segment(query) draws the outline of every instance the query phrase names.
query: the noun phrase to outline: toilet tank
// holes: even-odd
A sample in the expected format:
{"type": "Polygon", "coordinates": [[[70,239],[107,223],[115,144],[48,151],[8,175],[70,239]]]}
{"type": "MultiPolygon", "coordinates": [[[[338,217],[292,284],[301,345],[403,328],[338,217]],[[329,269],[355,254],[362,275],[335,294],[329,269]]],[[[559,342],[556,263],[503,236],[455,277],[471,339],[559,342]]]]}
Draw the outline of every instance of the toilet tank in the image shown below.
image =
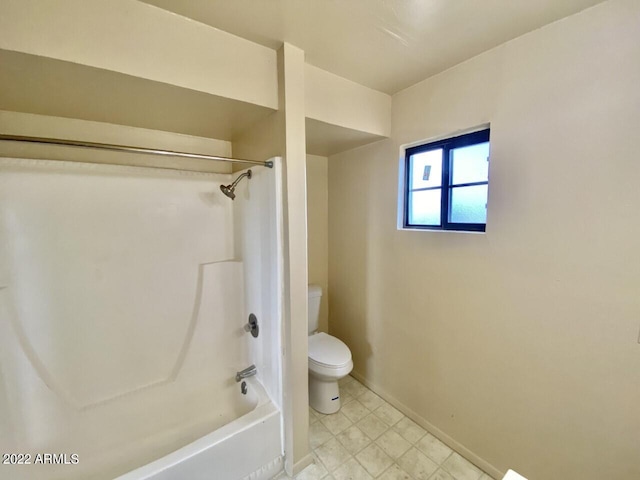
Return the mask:
{"type": "Polygon", "coordinates": [[[317,285],[308,285],[308,333],[310,334],[314,332],[318,329],[318,323],[319,317],[320,305],[322,294],[322,288],[317,285]]]}

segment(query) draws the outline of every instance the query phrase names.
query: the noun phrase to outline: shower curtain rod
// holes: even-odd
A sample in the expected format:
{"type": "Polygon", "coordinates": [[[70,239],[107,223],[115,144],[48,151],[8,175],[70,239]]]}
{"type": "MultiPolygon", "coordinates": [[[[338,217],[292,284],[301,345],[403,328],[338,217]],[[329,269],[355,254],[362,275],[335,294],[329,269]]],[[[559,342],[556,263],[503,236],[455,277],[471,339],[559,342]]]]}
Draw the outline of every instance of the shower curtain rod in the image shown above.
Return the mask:
{"type": "MultiPolygon", "coordinates": [[[[263,166],[273,168],[273,162],[269,161],[258,161],[217,156],[173,151],[121,145],[70,140],[50,138],[0,134],[0,141],[11,141],[53,145],[100,149],[113,151],[144,154],[150,154],[185,158],[211,160],[239,163],[244,163],[263,166]]],[[[168,167],[153,167],[151,168],[176,169],[168,167]]]]}

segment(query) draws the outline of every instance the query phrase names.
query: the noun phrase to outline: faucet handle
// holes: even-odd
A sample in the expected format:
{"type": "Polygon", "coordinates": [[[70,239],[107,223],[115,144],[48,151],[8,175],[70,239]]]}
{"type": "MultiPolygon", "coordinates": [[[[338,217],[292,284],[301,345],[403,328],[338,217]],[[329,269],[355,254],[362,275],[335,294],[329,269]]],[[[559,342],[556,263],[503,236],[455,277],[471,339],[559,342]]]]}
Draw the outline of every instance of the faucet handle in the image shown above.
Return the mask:
{"type": "Polygon", "coordinates": [[[256,318],[255,314],[251,313],[249,316],[248,323],[244,325],[244,330],[247,332],[251,332],[251,335],[255,338],[257,338],[259,334],[259,329],[257,317],[256,318]]]}

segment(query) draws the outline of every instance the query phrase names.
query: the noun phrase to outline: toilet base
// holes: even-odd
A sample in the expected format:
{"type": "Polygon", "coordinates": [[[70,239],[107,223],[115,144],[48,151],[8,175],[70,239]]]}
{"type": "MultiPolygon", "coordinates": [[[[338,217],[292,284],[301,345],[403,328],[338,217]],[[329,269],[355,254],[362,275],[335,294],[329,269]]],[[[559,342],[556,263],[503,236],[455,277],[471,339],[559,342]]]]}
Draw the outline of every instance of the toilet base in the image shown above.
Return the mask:
{"type": "Polygon", "coordinates": [[[340,409],[341,405],[338,382],[337,380],[325,380],[309,375],[309,403],[312,408],[317,411],[324,414],[330,414],[335,413],[340,409]]]}

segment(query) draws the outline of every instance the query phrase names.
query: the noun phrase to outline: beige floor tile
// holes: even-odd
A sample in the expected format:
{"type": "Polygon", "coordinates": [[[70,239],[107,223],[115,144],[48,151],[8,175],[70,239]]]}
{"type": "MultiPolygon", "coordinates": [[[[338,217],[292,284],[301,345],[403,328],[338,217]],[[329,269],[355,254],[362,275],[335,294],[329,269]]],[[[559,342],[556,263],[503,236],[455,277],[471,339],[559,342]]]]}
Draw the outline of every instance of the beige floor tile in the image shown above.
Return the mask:
{"type": "Polygon", "coordinates": [[[316,417],[320,420],[325,417],[327,416],[327,415],[314,410],[312,408],[309,410],[313,410],[314,413],[316,417]]]}
{"type": "Polygon", "coordinates": [[[394,464],[382,473],[378,478],[378,480],[412,480],[410,475],[399,467],[395,462],[394,464]]]}
{"type": "Polygon", "coordinates": [[[309,426],[309,440],[311,448],[314,449],[318,447],[333,437],[330,431],[320,422],[317,422],[309,426]]]}
{"type": "Polygon", "coordinates": [[[368,436],[373,440],[376,439],[388,429],[388,427],[383,421],[373,414],[370,414],[357,423],[357,426],[368,436]]]}
{"type": "Polygon", "coordinates": [[[309,425],[310,425],[318,421],[318,417],[313,413],[311,412],[315,412],[313,409],[309,408],[309,425]]]}
{"type": "Polygon", "coordinates": [[[370,390],[368,390],[361,394],[358,399],[365,407],[372,411],[379,407],[384,401],[384,400],[370,390]]]}
{"type": "Polygon", "coordinates": [[[411,446],[411,444],[403,438],[396,432],[390,429],[389,429],[378,438],[375,442],[381,448],[393,459],[397,459],[403,455],[411,446]]]}
{"type": "Polygon", "coordinates": [[[340,397],[341,405],[343,405],[343,406],[354,400],[354,397],[350,394],[347,392],[340,391],[340,397]]]}
{"type": "Polygon", "coordinates": [[[341,412],[346,416],[353,422],[357,422],[369,414],[371,412],[365,406],[356,399],[342,406],[341,412]]]}
{"type": "Polygon", "coordinates": [[[455,480],[450,474],[445,471],[439,468],[436,472],[429,480],[455,480]]]}
{"type": "Polygon", "coordinates": [[[334,478],[337,480],[373,480],[373,477],[353,458],[351,458],[341,466],[333,472],[334,478]]]}
{"type": "Polygon", "coordinates": [[[424,429],[407,417],[405,416],[392,427],[398,433],[406,440],[411,444],[415,444],[419,440],[427,433],[424,429]]]}
{"type": "Polygon", "coordinates": [[[384,403],[375,410],[374,409],[374,414],[389,426],[392,426],[404,417],[402,413],[389,404],[385,402],[384,403]]]}
{"type": "Polygon", "coordinates": [[[348,375],[345,377],[344,377],[338,381],[339,386],[342,386],[347,384],[353,381],[354,379],[352,376],[348,375]]]}
{"type": "Polygon", "coordinates": [[[319,420],[334,436],[338,434],[347,428],[352,425],[353,422],[346,417],[340,410],[337,413],[325,416],[325,417],[319,420]]]}
{"type": "Polygon", "coordinates": [[[345,391],[351,395],[356,398],[360,396],[360,395],[369,391],[366,387],[356,380],[354,380],[344,386],[345,391]]]}
{"type": "Polygon", "coordinates": [[[451,455],[452,451],[451,449],[431,434],[427,434],[415,444],[416,448],[440,465],[451,455]]]}
{"type": "Polygon", "coordinates": [[[437,465],[414,447],[412,447],[409,451],[396,461],[400,467],[411,475],[415,480],[426,480],[438,469],[437,465]]]}
{"type": "Polygon", "coordinates": [[[349,453],[356,454],[371,443],[371,439],[360,430],[356,425],[353,425],[336,436],[339,441],[349,453]]]}
{"type": "Polygon", "coordinates": [[[360,463],[372,476],[376,477],[383,472],[394,463],[392,458],[387,455],[381,448],[374,444],[370,444],[370,445],[357,454],[356,458],[360,463]]]}
{"type": "Polygon", "coordinates": [[[441,466],[457,480],[479,480],[479,479],[483,472],[477,467],[457,453],[454,452],[441,466]]]}
{"type": "Polygon", "coordinates": [[[297,475],[295,476],[295,480],[320,480],[326,477],[328,472],[324,466],[319,462],[317,462],[310,465],[297,475]]]}
{"type": "MultiPolygon", "coordinates": [[[[315,462],[297,475],[294,480],[388,480],[495,480],[458,454],[392,406],[351,377],[347,377],[341,384],[341,410],[328,416],[309,408],[309,437],[315,462]]],[[[291,480],[284,472],[278,479],[291,480]]]]}
{"type": "Polygon", "coordinates": [[[333,438],[314,450],[314,452],[321,461],[328,471],[332,472],[350,458],[352,458],[348,452],[337,439],[333,438]]]}

